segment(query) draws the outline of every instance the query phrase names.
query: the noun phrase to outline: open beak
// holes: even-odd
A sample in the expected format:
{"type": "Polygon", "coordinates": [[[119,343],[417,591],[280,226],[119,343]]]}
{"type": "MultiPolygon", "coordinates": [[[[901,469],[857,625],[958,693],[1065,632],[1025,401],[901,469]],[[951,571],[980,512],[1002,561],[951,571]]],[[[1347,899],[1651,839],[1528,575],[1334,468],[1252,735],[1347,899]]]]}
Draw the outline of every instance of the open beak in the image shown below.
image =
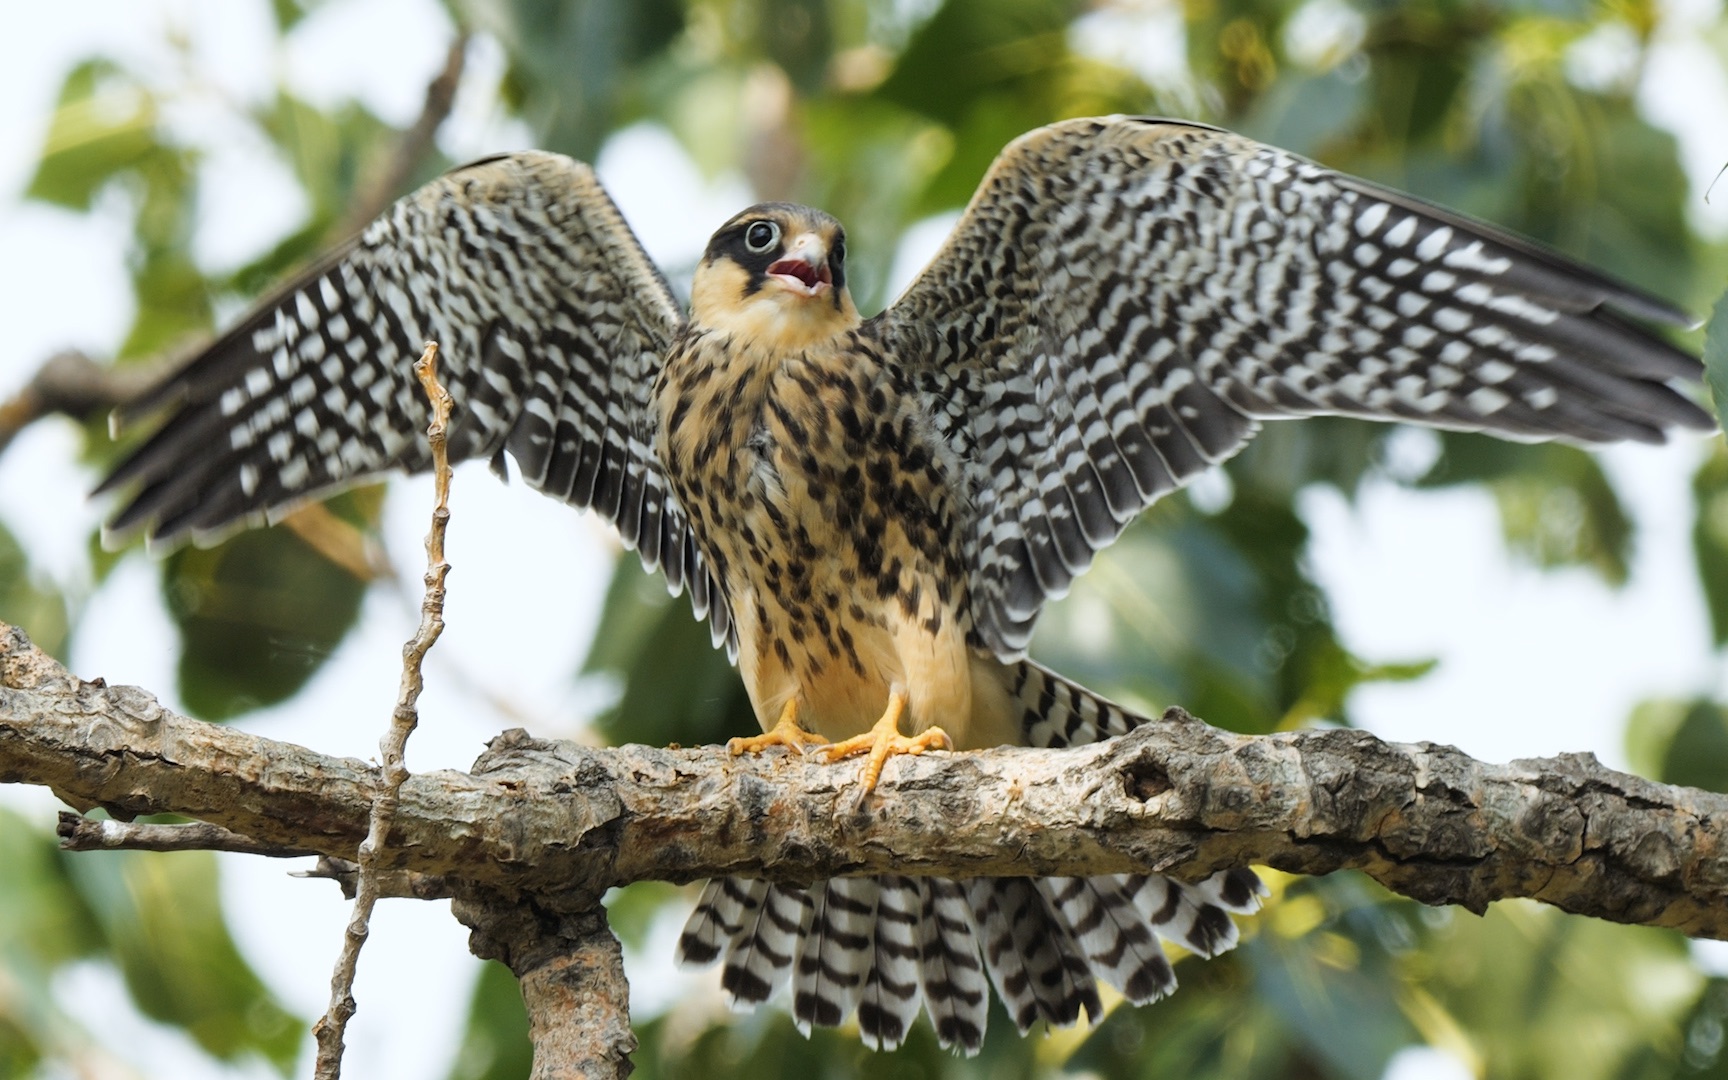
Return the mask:
{"type": "Polygon", "coordinates": [[[783,258],[770,265],[766,271],[767,275],[795,293],[808,296],[819,296],[832,287],[832,276],[828,265],[826,244],[814,234],[806,233],[799,236],[783,258]]]}

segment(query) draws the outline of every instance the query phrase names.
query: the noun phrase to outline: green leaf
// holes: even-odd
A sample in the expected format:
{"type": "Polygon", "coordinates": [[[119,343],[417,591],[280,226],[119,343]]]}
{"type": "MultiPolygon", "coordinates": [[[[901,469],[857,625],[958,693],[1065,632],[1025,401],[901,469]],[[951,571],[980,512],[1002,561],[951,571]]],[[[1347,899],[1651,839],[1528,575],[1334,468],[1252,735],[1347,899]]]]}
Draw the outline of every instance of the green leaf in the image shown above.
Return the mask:
{"type": "Polygon", "coordinates": [[[1466,1035],[1481,1074],[1535,1080],[1618,1080],[1629,1075],[1654,1078],[1684,1075],[1679,1064],[1685,1048],[1676,1036],[1707,984],[1690,960],[1684,939],[1675,932],[1578,918],[1524,900],[1497,902],[1483,919],[1460,914],[1445,921],[1424,952],[1412,957],[1411,972],[1446,1026],[1432,1028],[1466,1035]],[[1633,1074],[1628,1069],[1640,1061],[1646,1066],[1633,1074]],[[1649,1069],[1652,1060],[1666,1067],[1649,1069]]]}
{"type": "Polygon", "coordinates": [[[207,853],[87,852],[70,861],[71,876],[101,929],[138,1008],[147,1016],[185,1030],[204,1050],[220,1060],[232,1062],[251,1056],[261,1057],[286,1076],[293,1070],[305,1023],[285,1010],[242,959],[225,925],[219,902],[215,858],[207,853]]]}
{"type": "Polygon", "coordinates": [[[1287,1077],[1326,1075],[1311,1064],[1301,1043],[1293,1039],[1285,1023],[1257,996],[1249,953],[1243,949],[1209,961],[1191,957],[1176,964],[1180,988],[1174,996],[1149,1007],[1117,1006],[1084,1040],[1063,1065],[1062,1076],[1083,1075],[1151,1080],[1179,1075],[1186,1080],[1282,1080],[1287,1077]]]}
{"type": "Polygon", "coordinates": [[[1719,792],[1728,792],[1728,712],[1715,703],[1698,702],[1687,713],[1674,735],[1664,759],[1660,780],[1667,783],[1719,792]]]}
{"type": "Polygon", "coordinates": [[[27,954],[43,972],[64,963],[96,953],[103,944],[102,933],[67,873],[69,855],[60,851],[54,837],[35,828],[30,821],[9,810],[0,807],[0,865],[7,869],[0,877],[0,955],[12,959],[27,954]]]}
{"type": "Polygon", "coordinates": [[[940,1048],[926,1018],[921,1017],[913,1026],[903,1047],[891,1052],[875,1052],[863,1047],[854,1031],[816,1028],[806,1037],[798,1032],[784,1008],[765,1007],[715,1023],[694,1000],[636,1028],[640,1047],[633,1060],[643,1080],[669,1080],[687,1077],[711,1080],[926,1080],[940,1076],[952,1080],[1028,1080],[1058,1075],[1045,1059],[1052,1043],[1069,1044],[1061,1032],[1051,1039],[1040,1030],[1023,1039],[993,994],[984,1045],[977,1057],[961,1058],[940,1048]]]}
{"type": "Polygon", "coordinates": [[[32,571],[26,553],[13,534],[0,522],[0,621],[23,628],[34,643],[49,654],[63,659],[70,625],[70,613],[66,598],[59,590],[32,571]]]}
{"type": "Polygon", "coordinates": [[[1280,1016],[1289,1032],[1304,1044],[1307,1056],[1327,1064],[1327,1074],[1353,1080],[1378,1080],[1395,1052],[1415,1041],[1415,1033],[1385,989],[1387,971],[1362,971],[1358,962],[1359,950],[1350,939],[1336,934],[1318,934],[1294,943],[1281,943],[1269,934],[1258,937],[1250,947],[1257,952],[1254,963],[1259,980],[1255,991],[1280,1016]]]}
{"type": "MultiPolygon", "coordinates": [[[[208,285],[202,273],[193,263],[183,239],[173,249],[147,251],[134,278],[138,307],[134,320],[117,354],[123,359],[157,356],[192,337],[207,334],[211,328],[213,315],[208,285]]],[[[193,195],[188,189],[183,197],[189,214],[193,195]]]]}
{"type": "Polygon", "coordinates": [[[299,0],[271,0],[271,8],[279,32],[285,32],[294,28],[308,13],[305,5],[299,0]]]}
{"type": "Polygon", "coordinates": [[[1630,764],[1639,774],[1667,783],[1728,793],[1728,707],[1707,699],[1681,700],[1659,699],[1640,703],[1628,721],[1626,740],[1630,764]]]}
{"type": "Polygon", "coordinates": [[[596,720],[596,727],[613,743],[635,742],[650,745],[707,745],[760,730],[740,678],[723,651],[713,648],[707,623],[694,620],[685,602],[679,601],[663,610],[644,639],[643,647],[624,670],[625,690],[617,706],[596,720]]]}
{"type": "Polygon", "coordinates": [[[1667,698],[1659,698],[1639,703],[1628,718],[1625,734],[1625,743],[1629,767],[1637,775],[1653,779],[1661,778],[1669,746],[1694,702],[1667,698]]]}
{"type": "Polygon", "coordinates": [[[928,116],[954,129],[963,127],[975,106],[994,100],[997,109],[1032,110],[1039,107],[1065,54],[1067,26],[1079,7],[1064,0],[950,0],[917,29],[898,58],[894,70],[876,91],[882,98],[928,116]]]}
{"type": "Polygon", "coordinates": [[[157,128],[158,114],[155,96],[114,62],[93,58],[74,67],[63,83],[36,170],[25,191],[27,197],[82,211],[91,209],[96,192],[116,176],[134,167],[161,149],[157,128]]]}
{"type": "Polygon", "coordinates": [[[672,47],[684,25],[684,6],[671,0],[505,0],[496,4],[472,2],[465,5],[477,24],[493,31],[509,48],[511,65],[506,78],[506,96],[535,131],[537,145],[592,162],[606,136],[614,129],[651,60],[672,47]]]}
{"type": "Polygon", "coordinates": [[[707,622],[694,620],[686,597],[670,598],[659,575],[649,575],[632,556],[618,559],[591,650],[582,668],[585,673],[620,675],[624,691],[617,705],[596,719],[596,727],[613,743],[706,745],[760,730],[740,679],[723,652],[713,647],[707,622]]]}
{"type": "Polygon", "coordinates": [[[1692,478],[1696,512],[1693,529],[1694,555],[1702,589],[1710,615],[1714,643],[1718,648],[1728,642],[1728,448],[1718,437],[1710,455],[1692,478]]]}
{"type": "Polygon", "coordinates": [[[640,652],[667,609],[677,606],[687,607],[688,601],[672,597],[668,592],[663,577],[646,571],[637,558],[627,555],[617,560],[608,587],[594,639],[582,668],[583,673],[620,672],[627,668],[640,652]]]}
{"type": "MultiPolygon", "coordinates": [[[[1712,978],[1699,996],[1696,1006],[1684,1023],[1681,1062],[1688,1076],[1695,1076],[1703,1080],[1723,1080],[1728,1077],[1728,1055],[1723,1052],[1728,1040],[1728,979],[1712,978]]],[[[1654,1061],[1649,1069],[1637,1075],[1639,1080],[1646,1076],[1653,1080],[1673,1074],[1671,1061],[1654,1061]],[[1668,1072],[1660,1071],[1667,1066],[1668,1072]]]]}
{"type": "Polygon", "coordinates": [[[1707,381],[1718,417],[1724,416],[1724,407],[1728,402],[1728,291],[1715,302],[1706,330],[1703,354],[1707,381]]]}
{"type": "Polygon", "coordinates": [[[184,649],[179,666],[179,690],[190,711],[207,719],[227,719],[245,711],[281,701],[297,692],[328,658],[355,621],[366,584],[330,562],[285,527],[242,532],[216,549],[184,548],[172,555],[164,564],[163,585],[168,610],[180,629],[184,649]]]}
{"type": "Polygon", "coordinates": [[[827,71],[829,58],[833,50],[833,30],[827,0],[763,0],[759,9],[758,35],[765,53],[787,73],[796,88],[806,94],[819,90],[827,71]]]}
{"type": "Polygon", "coordinates": [[[472,996],[466,1032],[447,1080],[522,1080],[530,1075],[533,1056],[529,1035],[529,1023],[517,979],[508,967],[495,961],[487,961],[482,968],[472,996]]]}
{"type": "Polygon", "coordinates": [[[605,899],[608,922],[613,931],[625,945],[636,948],[642,947],[653,921],[667,904],[680,901],[686,894],[682,888],[665,882],[641,881],[625,887],[609,890],[605,899]]]}
{"type": "MultiPolygon", "coordinates": [[[[269,138],[282,152],[312,205],[304,231],[311,230],[321,242],[328,242],[330,228],[345,217],[358,184],[373,155],[393,145],[393,129],[358,104],[346,103],[326,113],[282,89],[269,105],[260,110],[254,119],[269,138]]],[[[411,182],[424,181],[442,167],[442,160],[435,156],[411,182]]],[[[296,238],[292,236],[283,244],[291,246],[296,238]]],[[[271,253],[280,258],[282,250],[271,253]]]]}
{"type": "Polygon", "coordinates": [[[209,332],[211,312],[206,283],[189,256],[196,197],[195,155],[167,141],[158,125],[158,99],[137,77],[108,60],[87,60],[66,77],[38,167],[26,195],[76,210],[89,211],[98,190],[123,177],[136,200],[131,271],[138,306],[134,322],[119,350],[120,358],[154,355],[191,333],[209,332]]]}

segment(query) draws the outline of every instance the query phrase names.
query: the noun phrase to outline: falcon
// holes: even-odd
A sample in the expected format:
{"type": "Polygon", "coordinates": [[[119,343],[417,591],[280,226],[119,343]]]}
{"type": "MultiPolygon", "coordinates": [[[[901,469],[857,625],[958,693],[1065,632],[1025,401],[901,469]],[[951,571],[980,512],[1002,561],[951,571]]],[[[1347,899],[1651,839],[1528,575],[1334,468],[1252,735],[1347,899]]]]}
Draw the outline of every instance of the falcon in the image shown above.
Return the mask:
{"type": "MultiPolygon", "coordinates": [[[[451,458],[513,459],[528,486],[602,515],[675,592],[683,590],[737,664],[765,734],[732,742],[734,754],[776,745],[865,759],[866,792],[890,755],[1015,743],[1052,748],[1110,737],[1148,721],[1025,658],[1037,615],[1148,505],[1239,450],[1264,421],[1328,413],[1581,444],[1663,440],[1671,429],[1715,426],[1684,392],[1702,366],[1644,324],[1688,325],[1686,313],[1509,233],[1216,128],[1176,120],[1115,117],[1065,121],[1027,133],[1004,149],[936,257],[887,310],[864,320],[847,291],[845,230],[828,214],[785,203],[754,205],[718,228],[695,272],[687,315],[587,166],[546,152],[500,155],[460,168],[402,200],[354,240],[287,285],[127,411],[168,417],[100,486],[131,492],[109,527],[162,540],[203,539],[391,469],[428,469],[427,409],[410,367],[424,340],[440,342],[453,410],[451,458]]],[[[979,1049],[992,985],[1020,1029],[1101,1016],[1100,980],[1138,1004],[1175,987],[1163,940],[1204,956],[1229,948],[1263,889],[1245,868],[1191,884],[1156,875],[1031,879],[842,878],[806,888],[731,878],[708,883],[677,949],[681,962],[723,962],[722,986],[735,1003],[759,1003],[786,986],[800,1027],[856,1021],[868,1045],[899,1045],[923,1007],[943,1045],[979,1049]]]]}

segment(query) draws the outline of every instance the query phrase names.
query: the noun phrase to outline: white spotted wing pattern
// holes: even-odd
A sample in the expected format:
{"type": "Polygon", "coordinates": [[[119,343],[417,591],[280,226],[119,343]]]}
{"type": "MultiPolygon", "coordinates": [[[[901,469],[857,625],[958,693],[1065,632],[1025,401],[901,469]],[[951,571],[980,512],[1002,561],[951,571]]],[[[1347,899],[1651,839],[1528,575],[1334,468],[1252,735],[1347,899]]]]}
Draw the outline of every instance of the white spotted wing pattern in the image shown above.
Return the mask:
{"type": "Polygon", "coordinates": [[[1660,441],[1670,427],[1712,428],[1711,417],[1668,384],[1700,377],[1698,360],[1624,321],[1623,315],[1686,326],[1686,314],[1508,233],[1219,129],[1183,122],[1119,117],[1068,121],[1030,132],[1003,151],[938,256],[879,320],[900,362],[917,371],[931,413],[970,470],[973,617],[982,640],[1004,660],[1021,656],[1044,600],[1063,595],[1075,575],[1147,505],[1243,447],[1263,420],[1322,414],[1411,421],[1520,439],[1660,441]]]}

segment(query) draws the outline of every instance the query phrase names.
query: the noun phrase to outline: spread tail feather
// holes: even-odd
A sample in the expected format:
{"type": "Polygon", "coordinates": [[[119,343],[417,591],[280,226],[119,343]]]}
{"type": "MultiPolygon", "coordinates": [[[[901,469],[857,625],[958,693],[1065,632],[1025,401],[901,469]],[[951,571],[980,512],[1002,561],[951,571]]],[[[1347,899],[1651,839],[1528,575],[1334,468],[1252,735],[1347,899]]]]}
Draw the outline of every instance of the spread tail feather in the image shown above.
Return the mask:
{"type": "MultiPolygon", "coordinates": [[[[981,878],[962,881],[892,876],[835,879],[804,888],[738,879],[709,881],[679,942],[677,960],[686,967],[724,961],[722,985],[735,1008],[765,1002],[791,979],[793,1016],[799,1027],[838,1026],[855,1013],[866,1045],[888,1050],[902,1044],[922,1005],[942,1045],[974,1054],[982,1047],[990,984],[1022,1033],[1040,1020],[1062,1027],[1076,1022],[1083,1010],[1093,1023],[1104,1015],[1096,981],[1103,980],[1137,1005],[1172,993],[1177,981],[1161,942],[1165,940],[1206,958],[1233,948],[1239,935],[1233,917],[1257,911],[1265,889],[1251,870],[1240,867],[1191,884],[1149,873],[1085,878],[981,878]]],[[[1005,666],[1006,688],[1022,709],[1022,736],[1033,746],[1066,746],[1120,734],[1148,721],[1028,660],[1005,666]]]]}

